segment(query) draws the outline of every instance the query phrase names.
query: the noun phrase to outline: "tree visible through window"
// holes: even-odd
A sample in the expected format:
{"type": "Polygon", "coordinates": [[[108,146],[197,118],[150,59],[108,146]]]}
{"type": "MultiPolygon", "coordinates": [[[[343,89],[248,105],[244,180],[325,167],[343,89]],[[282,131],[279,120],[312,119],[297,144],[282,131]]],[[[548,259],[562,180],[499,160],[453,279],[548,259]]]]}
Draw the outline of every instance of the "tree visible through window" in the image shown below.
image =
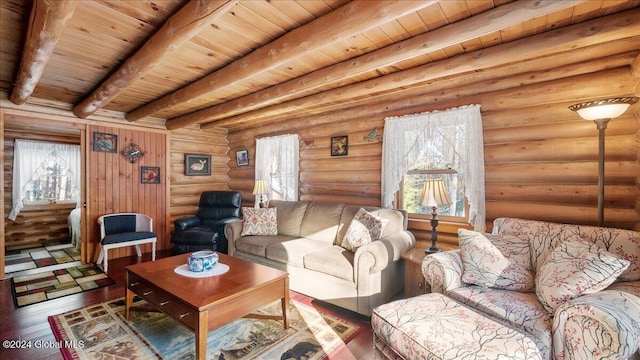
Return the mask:
{"type": "Polygon", "coordinates": [[[41,202],[80,201],[81,158],[79,145],[66,144],[38,141],[16,139],[14,143],[13,176],[12,197],[13,207],[7,219],[15,220],[26,203],[41,202]]]}
{"type": "Polygon", "coordinates": [[[24,198],[26,202],[77,201],[79,192],[78,187],[73,178],[67,162],[53,151],[41,165],[24,187],[24,198]]]}

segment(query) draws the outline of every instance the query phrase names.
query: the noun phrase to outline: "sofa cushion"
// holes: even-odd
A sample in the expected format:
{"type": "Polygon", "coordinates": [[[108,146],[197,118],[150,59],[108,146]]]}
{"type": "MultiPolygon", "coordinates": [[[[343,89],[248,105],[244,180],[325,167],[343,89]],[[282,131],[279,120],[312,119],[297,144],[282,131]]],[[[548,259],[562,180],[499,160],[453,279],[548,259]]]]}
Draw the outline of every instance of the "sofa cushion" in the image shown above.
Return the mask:
{"type": "Polygon", "coordinates": [[[496,359],[512,359],[545,360],[550,358],[550,347],[540,341],[532,335],[509,326],[466,307],[439,293],[432,293],[386,303],[375,308],[371,318],[371,323],[374,334],[374,341],[378,338],[392,347],[400,359],[475,359],[479,360],[496,359]]]}
{"type": "Polygon", "coordinates": [[[553,315],[546,310],[538,300],[535,293],[525,293],[498,289],[484,288],[474,285],[463,287],[451,291],[448,295],[454,299],[498,320],[507,323],[515,328],[524,330],[534,336],[547,347],[551,348],[553,315]]]}
{"type": "Polygon", "coordinates": [[[531,266],[528,242],[511,235],[499,235],[483,234],[478,232],[461,229],[458,232],[463,269],[462,280],[466,283],[492,288],[526,292],[532,292],[535,286],[533,272],[530,270],[531,266]]]}
{"type": "Polygon", "coordinates": [[[389,220],[374,215],[366,211],[364,208],[360,208],[352,220],[341,245],[345,248],[352,251],[356,251],[359,247],[380,239],[384,229],[389,220]]]}
{"type": "Polygon", "coordinates": [[[382,232],[381,239],[405,230],[405,216],[401,210],[393,209],[388,209],[371,206],[346,205],[343,210],[340,222],[340,226],[335,244],[338,245],[342,245],[350,223],[357,212],[362,208],[374,215],[388,220],[388,221],[382,232]]]}
{"type": "Polygon", "coordinates": [[[510,234],[529,240],[532,253],[532,265],[535,272],[543,264],[547,257],[560,243],[577,238],[597,244],[602,248],[613,254],[618,258],[630,261],[630,266],[620,275],[619,280],[624,281],[635,281],[640,280],[640,232],[628,230],[602,227],[552,223],[548,222],[511,218],[499,218],[494,221],[493,234],[510,234]]]}
{"type": "Polygon", "coordinates": [[[310,270],[313,270],[328,274],[345,280],[354,281],[354,271],[353,267],[354,257],[354,253],[339,246],[334,245],[329,247],[324,248],[309,253],[304,256],[304,267],[310,270]]]}
{"type": "Polygon", "coordinates": [[[241,236],[260,235],[278,235],[277,220],[277,212],[276,208],[256,208],[242,207],[243,221],[241,236]]]}
{"type": "Polygon", "coordinates": [[[538,298],[544,307],[550,312],[554,312],[561,305],[567,301],[583,295],[597,292],[606,288],[614,282],[617,278],[629,265],[629,261],[620,259],[593,243],[578,240],[564,242],[551,252],[544,263],[539,269],[536,275],[536,291],[538,298]]]}
{"type": "Polygon", "coordinates": [[[333,245],[326,242],[304,238],[299,238],[295,239],[283,241],[270,244],[266,249],[266,257],[269,259],[288,264],[299,267],[303,267],[303,258],[306,254],[322,248],[330,247],[333,245]]]}
{"type": "Polygon", "coordinates": [[[339,226],[344,204],[336,203],[332,203],[310,202],[307,206],[301,225],[300,232],[300,237],[303,237],[328,242],[332,244],[334,243],[339,226]]]}
{"type": "Polygon", "coordinates": [[[285,241],[298,238],[297,237],[282,235],[270,235],[268,236],[247,236],[241,237],[235,241],[235,245],[236,251],[247,253],[253,255],[262,257],[266,257],[266,248],[270,245],[278,242],[285,241]]]}
{"type": "Polygon", "coordinates": [[[300,236],[300,230],[302,222],[308,203],[303,201],[294,201],[272,200],[268,203],[270,207],[275,207],[280,215],[277,220],[278,226],[278,234],[285,235],[296,236],[296,237],[300,236]]]}

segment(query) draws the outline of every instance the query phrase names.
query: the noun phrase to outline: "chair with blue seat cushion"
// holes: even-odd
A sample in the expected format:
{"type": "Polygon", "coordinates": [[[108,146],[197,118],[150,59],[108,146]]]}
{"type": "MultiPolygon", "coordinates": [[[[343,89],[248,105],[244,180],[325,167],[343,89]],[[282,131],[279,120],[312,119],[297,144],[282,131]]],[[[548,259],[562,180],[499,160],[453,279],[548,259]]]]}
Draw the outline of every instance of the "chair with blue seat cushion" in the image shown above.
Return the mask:
{"type": "Polygon", "coordinates": [[[97,263],[103,262],[103,269],[106,274],[108,270],[108,250],[128,246],[135,246],[138,257],[142,256],[139,244],[152,243],[152,260],[155,261],[155,255],[157,236],[152,230],[153,224],[153,220],[149,216],[137,213],[117,213],[100,216],[98,219],[101,233],[101,250],[97,263]]]}

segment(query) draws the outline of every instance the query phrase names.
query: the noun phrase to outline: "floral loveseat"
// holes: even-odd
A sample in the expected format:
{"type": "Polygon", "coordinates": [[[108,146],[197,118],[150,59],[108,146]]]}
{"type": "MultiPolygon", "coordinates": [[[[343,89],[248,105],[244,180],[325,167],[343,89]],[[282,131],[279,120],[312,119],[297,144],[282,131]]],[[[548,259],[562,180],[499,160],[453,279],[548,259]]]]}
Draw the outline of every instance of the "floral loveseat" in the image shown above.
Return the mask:
{"type": "Polygon", "coordinates": [[[428,255],[421,266],[433,293],[383,304],[373,310],[372,321],[376,359],[521,359],[534,360],[563,359],[640,359],[640,232],[508,218],[495,219],[492,235],[463,230],[459,231],[460,249],[428,255]]]}

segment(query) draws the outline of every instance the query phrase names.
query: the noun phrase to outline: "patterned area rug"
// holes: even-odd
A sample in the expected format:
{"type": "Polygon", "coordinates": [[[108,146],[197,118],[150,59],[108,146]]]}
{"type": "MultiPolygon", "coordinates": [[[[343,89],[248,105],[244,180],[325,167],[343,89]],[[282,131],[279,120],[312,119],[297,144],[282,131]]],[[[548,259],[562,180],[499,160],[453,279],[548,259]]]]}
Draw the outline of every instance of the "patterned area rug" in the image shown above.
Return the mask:
{"type": "MultiPolygon", "coordinates": [[[[61,349],[64,359],[193,359],[195,355],[195,335],[166,315],[156,312],[133,311],[129,323],[124,318],[124,299],[112,301],[49,317],[49,321],[56,339],[70,345],[61,349]]],[[[290,329],[284,330],[282,321],[249,319],[239,319],[209,333],[207,343],[207,359],[226,360],[247,359],[325,359],[343,346],[363,328],[359,324],[341,319],[333,315],[320,313],[310,306],[291,299],[290,304],[290,329]]],[[[256,311],[263,314],[281,314],[280,300],[256,311]]],[[[136,306],[145,305],[143,300],[136,299],[136,306]]]]}
{"type": "Polygon", "coordinates": [[[115,282],[110,278],[99,268],[94,264],[85,264],[56,270],[41,272],[29,275],[25,275],[15,276],[11,278],[12,291],[16,307],[21,307],[57,298],[113,284],[115,282]]]}
{"type": "Polygon", "coordinates": [[[57,245],[19,250],[8,251],[5,257],[5,273],[10,273],[55,265],[77,261],[79,261],[81,257],[80,251],[70,244],[57,245]]]}

